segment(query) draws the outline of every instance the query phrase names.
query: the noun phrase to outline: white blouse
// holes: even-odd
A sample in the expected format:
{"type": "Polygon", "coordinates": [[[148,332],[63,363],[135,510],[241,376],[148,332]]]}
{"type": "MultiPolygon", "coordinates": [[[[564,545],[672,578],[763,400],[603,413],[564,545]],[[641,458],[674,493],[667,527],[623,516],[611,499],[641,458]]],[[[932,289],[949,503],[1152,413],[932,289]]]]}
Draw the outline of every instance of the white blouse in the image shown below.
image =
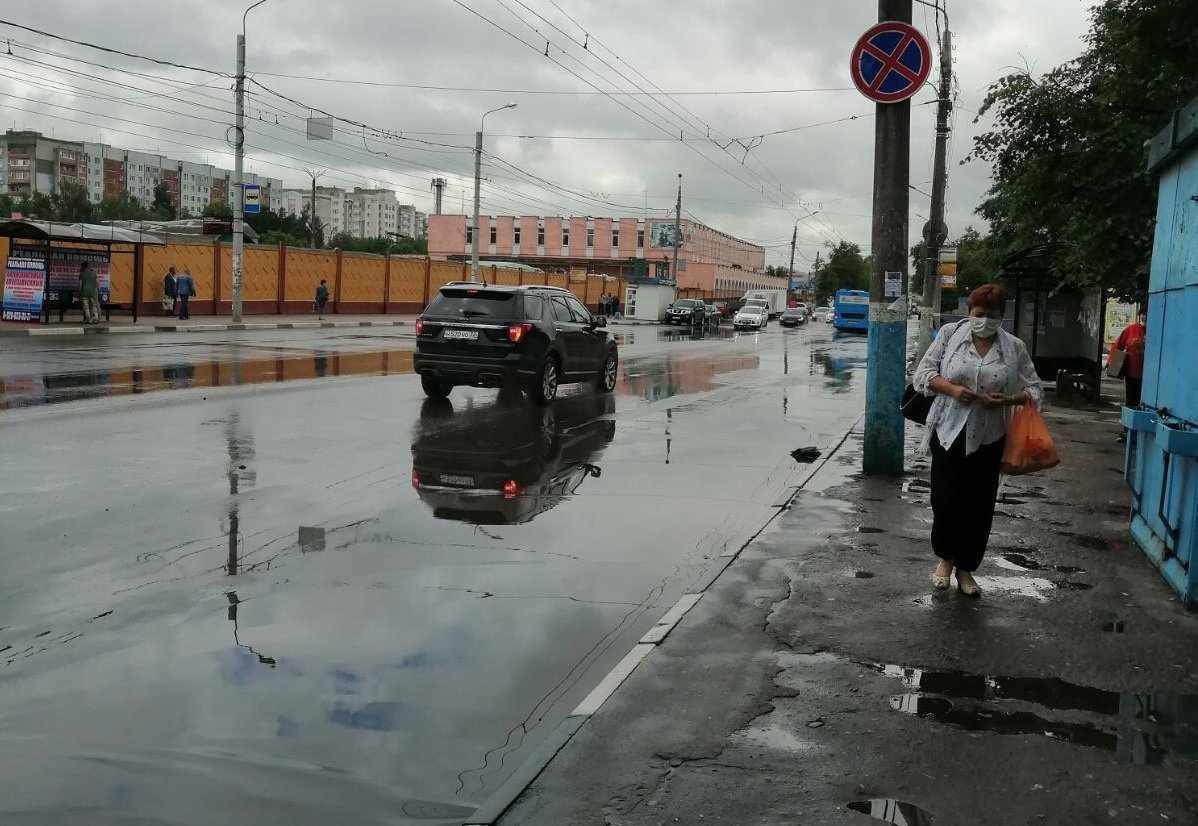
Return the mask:
{"type": "Polygon", "coordinates": [[[930,387],[931,380],[937,376],[966,387],[980,396],[989,393],[1011,396],[1026,390],[1034,406],[1041,407],[1043,392],[1031,358],[1023,341],[1004,331],[999,331],[991,348],[984,357],[979,355],[966,323],[944,326],[918,366],[913,378],[914,389],[928,396],[937,396],[927,420],[928,430],[933,430],[941,444],[947,451],[964,429],[966,433],[966,455],[971,455],[981,447],[999,440],[1006,434],[1012,407],[988,408],[980,400],[965,405],[950,397],[936,394],[930,387]]]}

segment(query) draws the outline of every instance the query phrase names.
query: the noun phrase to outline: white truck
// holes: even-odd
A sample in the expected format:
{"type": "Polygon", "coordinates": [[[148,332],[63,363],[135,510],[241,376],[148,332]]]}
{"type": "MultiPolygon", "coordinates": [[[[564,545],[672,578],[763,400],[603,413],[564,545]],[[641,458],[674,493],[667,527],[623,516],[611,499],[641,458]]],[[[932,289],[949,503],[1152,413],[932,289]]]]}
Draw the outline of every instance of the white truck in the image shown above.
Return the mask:
{"type": "Polygon", "coordinates": [[[788,296],[786,289],[753,289],[745,292],[742,300],[747,303],[751,300],[764,301],[767,307],[769,316],[773,318],[778,317],[787,307],[788,296]]]}

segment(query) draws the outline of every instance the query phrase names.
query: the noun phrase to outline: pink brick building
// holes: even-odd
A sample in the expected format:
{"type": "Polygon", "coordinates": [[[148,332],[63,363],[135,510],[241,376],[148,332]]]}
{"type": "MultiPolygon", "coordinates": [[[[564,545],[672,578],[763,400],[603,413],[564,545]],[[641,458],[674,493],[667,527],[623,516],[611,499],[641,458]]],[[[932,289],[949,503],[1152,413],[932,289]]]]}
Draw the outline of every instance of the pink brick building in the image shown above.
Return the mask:
{"type": "MultiPolygon", "coordinates": [[[[482,216],[479,252],[481,260],[518,262],[549,271],[584,271],[615,276],[629,275],[631,259],[645,259],[651,263],[673,260],[673,219],[608,218],[600,217],[482,216]]],[[[739,296],[751,288],[785,286],[783,282],[765,275],[765,248],[736,238],[687,218],[682,223],[683,242],[679,250],[678,287],[694,288],[719,297],[739,296]]],[[[433,260],[468,261],[471,253],[470,218],[462,215],[428,215],[428,251],[433,260]]]]}

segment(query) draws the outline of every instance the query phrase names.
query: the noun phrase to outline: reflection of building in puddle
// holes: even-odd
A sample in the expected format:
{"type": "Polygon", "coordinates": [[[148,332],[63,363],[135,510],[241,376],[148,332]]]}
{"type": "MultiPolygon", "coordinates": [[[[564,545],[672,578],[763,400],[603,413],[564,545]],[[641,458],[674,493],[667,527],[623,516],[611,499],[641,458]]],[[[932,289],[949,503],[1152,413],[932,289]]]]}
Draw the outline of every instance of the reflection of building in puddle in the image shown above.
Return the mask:
{"type": "Polygon", "coordinates": [[[848,385],[852,379],[854,371],[865,367],[868,362],[863,341],[850,341],[842,344],[834,343],[830,349],[814,348],[811,352],[811,375],[825,375],[834,387],[848,385]]]}
{"type": "Polygon", "coordinates": [[[864,664],[884,675],[900,680],[907,692],[890,700],[893,709],[966,730],[1015,735],[1036,735],[1079,745],[1115,751],[1121,761],[1139,765],[1159,764],[1166,756],[1198,758],[1198,696],[1121,693],[1073,684],[1057,678],[987,676],[957,672],[935,672],[898,665],[864,664]]]}
{"type": "Polygon", "coordinates": [[[759,366],[759,357],[755,355],[704,357],[696,355],[682,356],[671,354],[659,359],[646,359],[627,363],[616,388],[617,393],[638,397],[651,402],[674,396],[704,392],[720,386],[713,380],[719,375],[741,370],[753,370],[759,366]]]}
{"type": "Polygon", "coordinates": [[[587,392],[559,399],[553,406],[542,408],[517,397],[512,402],[455,412],[448,401],[426,401],[414,434],[412,484],[421,500],[431,508],[435,517],[477,524],[516,524],[528,522],[574,495],[588,478],[600,476],[601,470],[594,462],[614,436],[614,400],[611,395],[587,392]]]}
{"type": "Polygon", "coordinates": [[[148,367],[121,368],[103,371],[84,371],[42,376],[16,376],[0,379],[0,410],[88,399],[194,387],[217,387],[249,385],[328,377],[407,374],[412,372],[412,351],[395,351],[334,353],[318,351],[309,356],[291,353],[268,359],[232,360],[148,367]]]}

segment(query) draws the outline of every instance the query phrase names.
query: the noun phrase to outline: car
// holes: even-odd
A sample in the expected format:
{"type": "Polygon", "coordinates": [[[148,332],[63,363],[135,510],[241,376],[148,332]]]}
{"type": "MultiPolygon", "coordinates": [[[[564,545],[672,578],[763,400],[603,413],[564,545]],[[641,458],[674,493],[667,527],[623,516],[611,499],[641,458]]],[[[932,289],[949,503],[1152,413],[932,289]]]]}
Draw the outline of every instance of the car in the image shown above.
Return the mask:
{"type": "Polygon", "coordinates": [[[771,307],[769,301],[763,298],[749,298],[744,303],[742,308],[755,307],[760,307],[765,311],[768,317],[771,313],[771,307]]]}
{"type": "Polygon", "coordinates": [[[664,320],[667,325],[682,324],[696,326],[705,324],[707,319],[706,306],[703,301],[696,299],[678,299],[667,309],[664,320]]]}
{"type": "Polygon", "coordinates": [[[805,308],[795,307],[784,311],[780,317],[780,325],[790,327],[796,327],[806,323],[807,319],[805,308]]]}
{"type": "Polygon", "coordinates": [[[542,406],[552,403],[563,383],[593,382],[601,393],[611,393],[615,386],[618,364],[618,348],[606,329],[606,318],[593,316],[571,292],[563,288],[533,285],[519,287],[470,283],[444,285],[416,321],[416,349],[413,359],[414,372],[420,376],[423,390],[431,398],[445,399],[455,386],[520,388],[542,406]]]}
{"type": "Polygon", "coordinates": [[[724,317],[722,311],[713,304],[705,304],[706,316],[706,323],[713,326],[719,326],[722,322],[724,317]]]}
{"type": "Polygon", "coordinates": [[[768,323],[768,310],[762,307],[747,305],[738,312],[734,318],[734,329],[750,329],[759,330],[765,328],[768,323]]]}
{"type": "Polygon", "coordinates": [[[833,312],[831,308],[826,306],[822,306],[815,308],[812,314],[813,320],[828,323],[832,321],[833,312]]]}

